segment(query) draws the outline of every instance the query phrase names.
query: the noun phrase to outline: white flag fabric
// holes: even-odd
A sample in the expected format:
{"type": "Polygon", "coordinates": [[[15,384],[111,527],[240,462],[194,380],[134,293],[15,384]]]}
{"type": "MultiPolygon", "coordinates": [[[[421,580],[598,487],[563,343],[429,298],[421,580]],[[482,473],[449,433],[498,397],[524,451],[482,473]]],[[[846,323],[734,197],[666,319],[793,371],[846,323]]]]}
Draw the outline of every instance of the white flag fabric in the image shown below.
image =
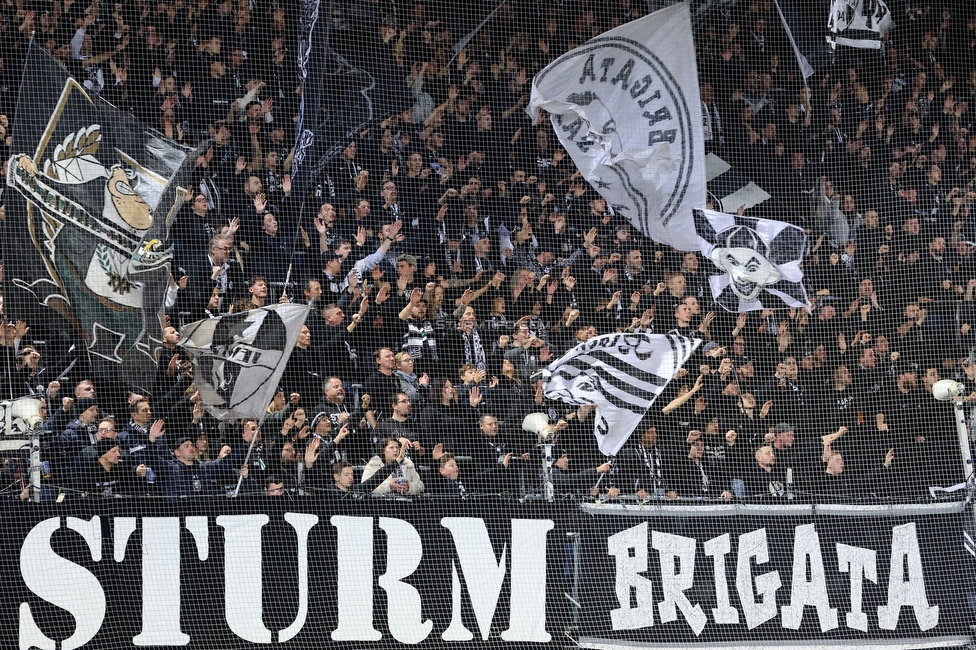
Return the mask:
{"type": "Polygon", "coordinates": [[[251,417],[260,421],[272,399],[291,353],[309,311],[309,305],[277,304],[272,306],[202,320],[186,325],[181,332],[180,346],[193,363],[195,384],[208,411],[218,419],[251,417]]]}
{"type": "Polygon", "coordinates": [[[895,25],[890,12],[883,0],[832,0],[828,28],[827,41],[833,49],[840,45],[862,49],[880,49],[882,45],[881,40],[895,25]]]}
{"type": "Polygon", "coordinates": [[[547,367],[549,375],[544,388],[546,397],[574,405],[596,405],[595,433],[600,451],[609,456],[615,456],[639,424],[648,409],[677,371],[688,359],[702,341],[677,334],[621,333],[595,337],[577,346],[547,367]]]}
{"type": "Polygon", "coordinates": [[[730,312],[742,312],[765,309],[809,307],[809,301],[802,281],[803,273],[801,264],[807,240],[803,229],[785,222],[741,216],[708,210],[695,210],[695,225],[702,254],[709,261],[712,273],[709,282],[715,302],[730,312]]]}
{"type": "Polygon", "coordinates": [[[583,176],[615,212],[626,218],[646,236],[684,251],[697,250],[691,208],[705,205],[706,193],[702,115],[688,3],[679,3],[601,34],[581,46],[561,56],[534,77],[528,111],[535,121],[541,109],[548,112],[559,140],[583,176]]]}

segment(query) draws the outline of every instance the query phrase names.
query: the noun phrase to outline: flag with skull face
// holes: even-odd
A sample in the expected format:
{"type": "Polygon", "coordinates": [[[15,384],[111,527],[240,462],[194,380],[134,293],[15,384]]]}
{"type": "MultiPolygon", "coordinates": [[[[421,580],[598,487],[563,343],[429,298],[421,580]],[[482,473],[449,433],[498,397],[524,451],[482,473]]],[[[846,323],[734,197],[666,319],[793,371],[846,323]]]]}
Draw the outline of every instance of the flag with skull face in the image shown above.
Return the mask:
{"type": "Polygon", "coordinates": [[[701,252],[711,263],[713,274],[708,278],[715,302],[730,312],[742,312],[765,309],[810,307],[806,291],[802,283],[803,273],[801,263],[806,244],[806,236],[803,230],[785,222],[733,215],[709,210],[694,210],[694,217],[701,252]]]}

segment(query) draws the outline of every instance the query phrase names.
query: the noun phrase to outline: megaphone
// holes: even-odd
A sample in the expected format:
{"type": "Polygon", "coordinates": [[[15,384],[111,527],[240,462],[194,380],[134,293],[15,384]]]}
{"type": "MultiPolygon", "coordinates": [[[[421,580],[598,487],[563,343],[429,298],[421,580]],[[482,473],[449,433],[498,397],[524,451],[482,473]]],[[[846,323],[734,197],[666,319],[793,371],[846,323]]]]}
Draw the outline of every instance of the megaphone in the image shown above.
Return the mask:
{"type": "Polygon", "coordinates": [[[946,379],[934,383],[932,387],[932,393],[934,398],[940,401],[947,401],[951,400],[955,397],[962,395],[966,389],[965,385],[950,379],[946,379]]]}
{"type": "Polygon", "coordinates": [[[539,444],[548,444],[552,442],[555,432],[552,426],[550,426],[548,415],[544,413],[537,412],[528,414],[523,420],[522,425],[523,430],[531,433],[536,434],[539,444]]]}
{"type": "Polygon", "coordinates": [[[16,400],[0,402],[0,420],[3,424],[3,434],[0,438],[0,451],[18,450],[29,446],[31,432],[42,424],[41,412],[42,404],[41,400],[29,397],[25,397],[16,400]]]}

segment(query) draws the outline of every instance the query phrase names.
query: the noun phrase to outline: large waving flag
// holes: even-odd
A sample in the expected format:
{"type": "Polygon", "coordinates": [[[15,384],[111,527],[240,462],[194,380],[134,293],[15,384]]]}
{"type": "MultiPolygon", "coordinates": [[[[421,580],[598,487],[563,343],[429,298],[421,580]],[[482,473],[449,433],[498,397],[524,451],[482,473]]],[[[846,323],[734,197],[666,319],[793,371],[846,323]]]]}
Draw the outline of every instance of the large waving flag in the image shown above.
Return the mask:
{"type": "Polygon", "coordinates": [[[536,120],[541,109],[548,112],[558,138],[585,179],[606,199],[608,205],[650,238],[685,251],[697,250],[691,210],[705,204],[706,192],[702,120],[689,3],[679,3],[606,32],[558,58],[534,77],[528,112],[536,120]]]}
{"type": "Polygon", "coordinates": [[[596,405],[595,433],[601,452],[609,456],[615,456],[639,424],[648,409],[702,341],[675,334],[623,333],[595,337],[577,346],[547,367],[548,376],[545,386],[545,397],[574,405],[596,405]]]}
{"type": "Polygon", "coordinates": [[[342,150],[377,118],[399,113],[414,104],[393,60],[392,49],[383,46],[375,28],[356,33],[374,34],[374,42],[348,38],[349,30],[337,29],[337,35],[332,32],[335,2],[331,0],[302,0],[299,4],[301,9],[298,61],[299,79],[301,90],[292,173],[292,194],[305,200],[310,187],[342,150]]]}
{"type": "Polygon", "coordinates": [[[803,276],[801,264],[807,240],[802,228],[783,222],[729,214],[708,210],[695,210],[695,221],[701,252],[706,259],[710,260],[713,273],[709,281],[715,302],[732,313],[766,309],[810,307],[806,291],[801,281],[803,276]]]}
{"type": "Polygon", "coordinates": [[[309,305],[277,304],[243,312],[206,319],[186,325],[182,331],[180,346],[193,362],[195,384],[208,411],[218,419],[250,417],[261,420],[275,392],[309,310],[309,305]]]}
{"type": "Polygon", "coordinates": [[[64,328],[81,336],[97,373],[121,374],[137,387],[155,361],[150,336],[157,336],[161,325],[157,314],[162,307],[172,251],[160,244],[168,239],[168,229],[186,194],[184,188],[195,159],[192,152],[165,138],[89,92],[48,53],[34,42],[29,46],[12,134],[13,142],[6,183],[12,190],[5,195],[6,219],[3,224],[2,253],[10,283],[5,289],[8,314],[36,322],[52,315],[39,305],[55,310],[63,319],[64,328]]]}

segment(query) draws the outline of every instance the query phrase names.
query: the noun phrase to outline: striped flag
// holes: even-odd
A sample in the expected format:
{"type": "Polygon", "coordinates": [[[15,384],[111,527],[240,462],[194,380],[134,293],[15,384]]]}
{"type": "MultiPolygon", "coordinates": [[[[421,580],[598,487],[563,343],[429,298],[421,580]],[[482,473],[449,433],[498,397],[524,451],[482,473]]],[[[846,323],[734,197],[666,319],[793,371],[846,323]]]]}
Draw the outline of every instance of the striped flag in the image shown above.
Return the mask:
{"type": "Polygon", "coordinates": [[[619,333],[595,337],[577,346],[548,366],[544,396],[574,405],[596,405],[595,433],[600,451],[609,456],[615,456],[638,425],[652,403],[701,342],[678,334],[619,333]]]}

